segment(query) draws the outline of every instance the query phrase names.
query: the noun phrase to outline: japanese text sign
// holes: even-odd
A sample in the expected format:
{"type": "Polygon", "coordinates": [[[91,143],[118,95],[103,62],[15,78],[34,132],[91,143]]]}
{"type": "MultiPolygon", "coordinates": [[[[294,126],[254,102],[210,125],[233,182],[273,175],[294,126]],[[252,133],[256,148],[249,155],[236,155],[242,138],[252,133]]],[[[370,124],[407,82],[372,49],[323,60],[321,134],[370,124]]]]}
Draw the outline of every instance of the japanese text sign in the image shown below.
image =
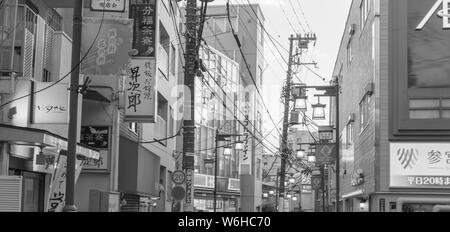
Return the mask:
{"type": "Polygon", "coordinates": [[[124,12],[125,10],[125,0],[91,0],[91,10],[94,11],[98,11],[117,12],[124,12]]]}
{"type": "Polygon", "coordinates": [[[450,189],[450,144],[446,143],[390,143],[390,187],[403,188],[443,188],[450,189]]]}
{"type": "Polygon", "coordinates": [[[156,63],[155,59],[132,59],[128,71],[128,75],[125,81],[125,120],[127,121],[151,123],[155,123],[156,101],[156,63]]]}
{"type": "Polygon", "coordinates": [[[156,43],[156,8],[157,10],[156,0],[132,0],[130,6],[130,18],[134,20],[133,41],[132,46],[134,50],[133,56],[140,57],[155,57],[156,43]]]}

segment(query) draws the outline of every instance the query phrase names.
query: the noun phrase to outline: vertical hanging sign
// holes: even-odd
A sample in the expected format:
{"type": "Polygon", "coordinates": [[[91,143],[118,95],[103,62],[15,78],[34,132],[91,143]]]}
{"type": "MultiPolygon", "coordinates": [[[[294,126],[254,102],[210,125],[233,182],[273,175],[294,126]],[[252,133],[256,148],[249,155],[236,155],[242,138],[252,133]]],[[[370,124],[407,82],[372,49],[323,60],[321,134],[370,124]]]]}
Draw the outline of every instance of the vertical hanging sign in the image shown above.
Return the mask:
{"type": "Polygon", "coordinates": [[[156,60],[152,58],[150,59],[131,59],[129,68],[127,72],[127,77],[125,80],[125,121],[149,123],[155,123],[156,119],[155,114],[157,105],[156,104],[156,76],[155,78],[156,70],[156,60]]]}
{"type": "Polygon", "coordinates": [[[251,167],[252,161],[251,154],[252,150],[249,150],[249,145],[250,133],[248,129],[249,123],[249,104],[246,100],[246,104],[244,112],[245,113],[244,130],[244,148],[240,157],[240,161],[239,165],[240,169],[238,173],[243,174],[251,175],[251,167]]]}
{"type": "Polygon", "coordinates": [[[132,56],[137,57],[155,57],[156,43],[156,8],[157,10],[156,0],[131,0],[130,5],[130,19],[134,19],[133,40],[132,46],[133,50],[132,56]]]}

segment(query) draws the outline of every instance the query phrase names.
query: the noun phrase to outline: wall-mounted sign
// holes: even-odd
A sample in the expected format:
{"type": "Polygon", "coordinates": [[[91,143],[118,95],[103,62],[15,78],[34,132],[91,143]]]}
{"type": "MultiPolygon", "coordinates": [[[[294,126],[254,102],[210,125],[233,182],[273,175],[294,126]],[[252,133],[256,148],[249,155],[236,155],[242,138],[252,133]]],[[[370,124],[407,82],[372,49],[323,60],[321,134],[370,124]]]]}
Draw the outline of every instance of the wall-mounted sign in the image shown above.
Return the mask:
{"type": "Polygon", "coordinates": [[[125,10],[125,0],[91,0],[91,10],[93,11],[97,11],[116,12],[124,12],[125,10]]]}
{"type": "MultiPolygon", "coordinates": [[[[240,154],[240,168],[239,173],[242,174],[251,175],[252,163],[252,151],[250,146],[252,141],[251,142],[250,131],[248,130],[249,124],[249,119],[248,110],[245,110],[246,112],[244,124],[244,134],[243,132],[244,140],[244,148],[243,150],[240,154]]],[[[247,105],[246,109],[250,107],[248,103],[245,104],[247,105]]]]}
{"type": "Polygon", "coordinates": [[[335,144],[317,144],[316,147],[316,163],[320,165],[323,164],[334,164],[334,163],[336,159],[336,148],[335,144]]]}
{"type": "Polygon", "coordinates": [[[81,129],[81,134],[80,143],[84,144],[93,148],[102,149],[108,149],[109,145],[109,127],[105,126],[82,126],[81,129]]]}
{"type": "Polygon", "coordinates": [[[83,164],[82,162],[83,167],[83,171],[93,171],[91,170],[100,171],[107,171],[108,169],[108,150],[100,150],[99,155],[100,153],[99,159],[85,158],[83,160],[83,164]]]}
{"type": "Polygon", "coordinates": [[[321,189],[322,187],[322,180],[321,176],[312,176],[311,181],[311,185],[312,189],[317,190],[317,189],[321,189]]]}
{"type": "Polygon", "coordinates": [[[450,143],[390,143],[390,187],[397,188],[441,188],[450,189],[450,143]]]}
{"type": "Polygon", "coordinates": [[[132,59],[128,71],[128,76],[125,80],[125,120],[128,121],[148,123],[155,123],[156,119],[155,115],[157,104],[156,87],[157,83],[156,76],[156,59],[132,59]]]}
{"type": "Polygon", "coordinates": [[[133,56],[138,57],[155,57],[156,45],[156,22],[157,24],[156,15],[157,5],[156,0],[131,0],[130,5],[130,14],[129,18],[134,20],[133,41],[132,45],[134,52],[133,56]]]}
{"type": "Polygon", "coordinates": [[[128,55],[131,50],[133,25],[133,21],[129,19],[123,19],[119,18],[111,19],[107,19],[83,17],[83,25],[82,30],[83,38],[81,52],[82,56],[91,49],[88,55],[86,57],[81,64],[80,73],[86,75],[111,75],[116,76],[121,74],[125,70],[126,70],[129,63],[129,57],[128,55]],[[91,46],[94,40],[96,41],[92,49],[91,46]]]}
{"type": "MultiPolygon", "coordinates": [[[[69,99],[69,95],[68,84],[57,84],[35,95],[34,100],[33,123],[40,124],[67,124],[69,120],[69,104],[68,106],[69,99]]],[[[35,92],[48,87],[53,83],[35,83],[35,92]]]]}

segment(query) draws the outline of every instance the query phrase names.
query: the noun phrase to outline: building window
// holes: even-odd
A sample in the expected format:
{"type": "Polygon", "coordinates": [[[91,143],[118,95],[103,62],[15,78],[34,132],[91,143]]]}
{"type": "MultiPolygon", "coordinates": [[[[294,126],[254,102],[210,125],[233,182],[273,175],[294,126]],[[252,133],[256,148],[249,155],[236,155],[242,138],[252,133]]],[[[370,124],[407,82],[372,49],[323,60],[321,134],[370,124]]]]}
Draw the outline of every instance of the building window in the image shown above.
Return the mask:
{"type": "Polygon", "coordinates": [[[170,37],[162,23],[160,23],[160,36],[159,53],[158,58],[159,56],[158,64],[159,62],[159,70],[167,80],[169,79],[170,59],[170,49],[171,45],[170,41],[170,37]]]}
{"type": "Polygon", "coordinates": [[[128,126],[129,130],[136,134],[138,134],[137,125],[137,123],[133,122],[131,123],[129,123],[128,126]]]}
{"type": "Polygon", "coordinates": [[[353,142],[353,122],[351,122],[347,124],[346,129],[346,143],[348,144],[352,144],[353,142]]]}
{"type": "Polygon", "coordinates": [[[170,71],[171,75],[175,75],[176,73],[176,50],[174,45],[172,43],[171,45],[171,50],[170,67],[170,71]]]}
{"type": "Polygon", "coordinates": [[[369,120],[370,110],[371,96],[369,95],[365,95],[363,99],[360,103],[359,107],[360,115],[360,132],[361,132],[365,129],[368,124],[369,120]]]}
{"type": "Polygon", "coordinates": [[[257,159],[256,171],[257,179],[257,180],[261,180],[261,159],[257,159]]]}
{"type": "Polygon", "coordinates": [[[352,40],[350,39],[349,43],[348,41],[347,50],[347,65],[349,66],[351,63],[353,58],[352,47],[352,40]]]}
{"type": "MultiPolygon", "coordinates": [[[[157,121],[155,125],[155,139],[159,140],[167,138],[168,132],[168,103],[166,99],[159,93],[158,94],[158,100],[157,117],[157,121]]],[[[167,140],[163,141],[158,142],[163,146],[167,146],[167,140]]]]}
{"type": "Polygon", "coordinates": [[[361,26],[361,32],[364,29],[366,21],[367,21],[370,10],[370,0],[363,0],[361,1],[360,10],[360,19],[361,23],[360,28],[361,26]]]}

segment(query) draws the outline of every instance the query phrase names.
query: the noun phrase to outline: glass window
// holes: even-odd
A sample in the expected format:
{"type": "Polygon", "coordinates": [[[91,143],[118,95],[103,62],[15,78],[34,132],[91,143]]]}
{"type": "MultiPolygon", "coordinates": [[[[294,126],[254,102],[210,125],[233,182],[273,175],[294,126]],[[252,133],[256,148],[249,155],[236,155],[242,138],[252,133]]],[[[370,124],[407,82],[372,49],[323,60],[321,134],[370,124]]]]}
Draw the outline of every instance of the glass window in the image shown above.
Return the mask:
{"type": "Polygon", "coordinates": [[[352,41],[350,40],[347,47],[347,65],[350,65],[352,61],[353,56],[352,51],[352,43],[351,43],[352,41]]]}

